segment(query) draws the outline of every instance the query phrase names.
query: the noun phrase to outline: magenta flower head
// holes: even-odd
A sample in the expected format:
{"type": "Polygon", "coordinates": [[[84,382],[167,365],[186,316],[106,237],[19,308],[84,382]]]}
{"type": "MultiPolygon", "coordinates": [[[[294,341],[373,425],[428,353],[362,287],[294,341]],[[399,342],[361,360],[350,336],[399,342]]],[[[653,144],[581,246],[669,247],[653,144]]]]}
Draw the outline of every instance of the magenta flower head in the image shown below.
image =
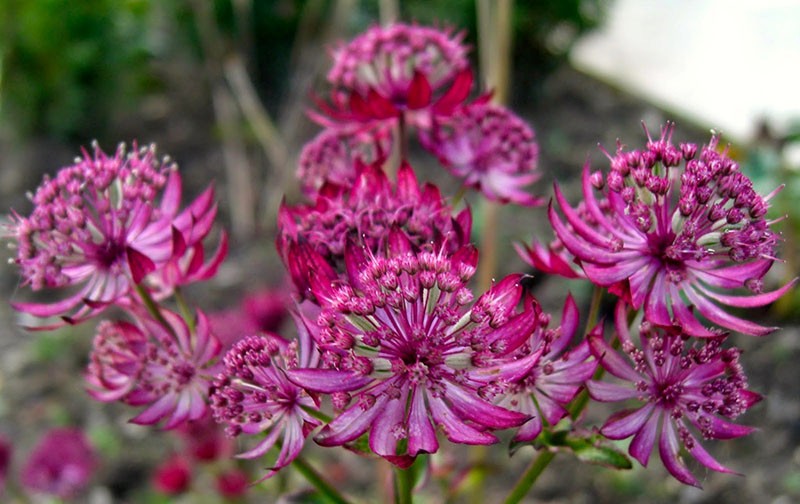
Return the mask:
{"type": "Polygon", "coordinates": [[[566,407],[574,398],[583,386],[584,382],[592,376],[598,364],[590,355],[588,344],[584,340],[576,346],[569,348],[578,330],[579,316],[576,304],[569,294],[564,305],[560,326],[549,329],[550,315],[537,310],[536,325],[527,342],[512,355],[520,359],[532,354],[540,355],[535,365],[526,373],[497,391],[496,403],[511,410],[523,412],[532,418],[518,430],[512,442],[521,443],[533,441],[541,432],[545,422],[552,426],[569,414],[566,407]]]}
{"type": "Polygon", "coordinates": [[[297,340],[291,343],[277,337],[267,336],[249,336],[237,342],[224,358],[225,369],[217,377],[211,397],[211,406],[217,422],[227,425],[226,432],[231,436],[265,434],[253,448],[237,456],[241,458],[256,458],[262,456],[278,445],[281,451],[262,479],[270,478],[279,470],[293,461],[299,454],[306,438],[320,423],[309,411],[319,410],[318,397],[288,380],[287,371],[299,366],[314,367],[318,359],[316,351],[310,347],[306,328],[300,326],[302,344],[297,340]]]}
{"type": "Polygon", "coordinates": [[[452,115],[436,119],[430,132],[421,131],[420,136],[423,145],[436,156],[445,168],[462,181],[464,185],[481,191],[484,196],[490,200],[529,206],[541,205],[545,200],[533,196],[522,189],[540,178],[541,174],[536,170],[539,150],[533,131],[523,120],[504,107],[479,101],[456,109],[452,115]]]}
{"type": "Polygon", "coordinates": [[[319,193],[313,205],[291,207],[283,204],[279,216],[279,232],[276,245],[300,292],[304,293],[304,275],[297,263],[305,253],[302,247],[309,247],[336,268],[342,267],[346,241],[352,237],[360,237],[372,251],[384,245],[391,230],[399,228],[416,249],[446,243],[454,250],[470,241],[471,215],[468,207],[455,215],[435,185],[427,184],[421,187],[411,167],[405,162],[398,171],[396,186],[392,184],[378,165],[359,165],[356,179],[352,187],[326,185],[319,193]]]}
{"type": "Polygon", "coordinates": [[[26,490],[35,493],[43,493],[65,499],[76,497],[88,484],[97,467],[97,459],[94,451],[85,435],[81,430],[73,428],[57,428],[49,431],[43,436],[30,454],[22,470],[21,481],[26,490]]]}
{"type": "Polygon", "coordinates": [[[351,242],[346,253],[348,281],[333,284],[312,274],[312,289],[321,306],[313,334],[322,351],[322,366],[317,369],[294,369],[289,372],[290,379],[309,389],[333,395],[333,406],[343,411],[314,438],[322,446],[338,446],[352,441],[369,431],[370,450],[399,466],[408,466],[420,453],[433,453],[439,450],[435,426],[439,426],[451,442],[467,444],[492,444],[498,439],[488,431],[519,426],[530,416],[498,407],[482,397],[482,390],[497,387],[497,382],[512,381],[530,370],[536,355],[492,366],[480,366],[498,355],[508,354],[524,343],[537,320],[532,300],[526,298],[524,311],[515,312],[523,294],[518,275],[505,278],[471,305],[474,296],[465,285],[475,271],[478,252],[469,245],[449,254],[443,246],[437,251],[416,251],[401,233],[393,233],[385,253],[377,255],[351,242]]]}
{"type": "Polygon", "coordinates": [[[587,165],[583,174],[583,206],[576,210],[568,204],[559,187],[555,187],[556,205],[566,220],[566,225],[554,206],[549,209],[549,217],[558,239],[579,262],[588,278],[597,285],[609,286],[637,309],[643,306],[648,322],[662,326],[677,325],[692,336],[711,337],[721,334],[718,329],[709,329],[699,322],[689,305],[711,322],[727,329],[753,335],[763,335],[775,330],[729,314],[722,306],[756,307],[770,304],[792,287],[794,281],[772,292],[762,292],[763,278],[774,261],[779,237],[770,227],[773,222],[766,219],[769,199],[775,192],[764,198],[755,192],[750,180],[740,172],[738,164],[729,158],[726,151],[717,152],[719,137],[714,134],[708,144],[700,148],[693,144],[672,145],[671,140],[673,125],[667,125],[658,139],[649,138],[645,149],[625,151],[621,146],[611,160],[611,169],[607,174],[591,173],[587,165]],[[749,295],[735,296],[723,292],[737,287],[749,290],[749,295]]]}
{"type": "Polygon", "coordinates": [[[759,395],[747,389],[747,382],[739,362],[740,351],[735,348],[725,349],[721,346],[725,338],[692,339],[672,328],[659,328],[643,321],[639,333],[640,345],[635,345],[627,326],[627,308],[621,301],[616,313],[616,328],[626,359],[619,354],[597,333],[590,335],[589,342],[592,354],[611,375],[629,383],[625,385],[603,381],[588,381],[587,386],[592,399],[604,402],[639,400],[640,407],[618,412],[606,421],[600,432],[609,439],[623,439],[634,436],[628,452],[643,465],[647,465],[651,451],[657,442],[661,459],[668,471],[682,483],[700,487],[698,482],[680,459],[679,452],[682,447],[704,466],[716,471],[728,473],[732,471],[719,463],[704,449],[692,431],[699,432],[703,439],[731,439],[749,434],[753,429],[730,422],[760,399],[759,395]]]}
{"type": "Polygon", "coordinates": [[[13,449],[12,443],[4,436],[0,434],[0,497],[4,493],[6,482],[11,464],[13,449]]]}
{"type": "Polygon", "coordinates": [[[193,331],[178,314],[167,310],[161,310],[163,323],[145,315],[138,315],[136,325],[124,322],[101,322],[95,339],[86,376],[89,392],[95,399],[102,401],[120,400],[134,406],[147,405],[131,422],[148,425],[164,421],[164,428],[172,429],[189,420],[198,420],[205,415],[211,378],[217,371],[215,361],[221,349],[220,343],[210,330],[207,317],[199,311],[193,331]]]}
{"type": "Polygon", "coordinates": [[[299,156],[297,174],[303,193],[313,200],[321,188],[327,184],[338,186],[351,186],[357,177],[357,161],[366,164],[381,162],[391,153],[392,143],[391,130],[385,126],[379,126],[365,130],[325,129],[304,146],[299,156]]]}
{"type": "Polygon", "coordinates": [[[313,114],[314,118],[325,126],[393,120],[403,116],[408,123],[423,128],[429,127],[431,115],[448,114],[468,97],[473,79],[467,56],[467,48],[462,44],[463,32],[453,36],[452,31],[399,23],[386,26],[374,26],[348,43],[333,50],[333,65],[326,78],[333,87],[332,104],[318,103],[323,115],[313,114]]]}
{"type": "Polygon", "coordinates": [[[112,303],[128,303],[131,289],[178,254],[175,242],[195,244],[196,240],[182,235],[196,227],[196,206],[178,215],[182,181],[173,163],[157,161],[154,146],[127,151],[122,144],[111,157],[95,145],[93,154],[86,152],[71,165],[61,169],[53,179],[46,177],[32,198],[34,209],[29,217],[12,216],[11,235],[17,241],[17,261],[25,283],[36,289],[73,287],[74,291],[59,301],[47,304],[31,303],[14,303],[15,308],[39,317],[61,316],[64,321],[74,323],[96,314],[112,303]]]}

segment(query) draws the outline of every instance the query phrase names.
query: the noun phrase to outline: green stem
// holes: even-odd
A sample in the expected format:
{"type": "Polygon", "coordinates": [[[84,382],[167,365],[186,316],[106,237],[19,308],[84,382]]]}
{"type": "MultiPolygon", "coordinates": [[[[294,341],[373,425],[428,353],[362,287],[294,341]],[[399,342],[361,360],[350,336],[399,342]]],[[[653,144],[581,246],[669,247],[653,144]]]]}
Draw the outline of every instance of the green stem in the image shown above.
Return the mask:
{"type": "Polygon", "coordinates": [[[413,501],[412,492],[414,484],[414,475],[411,467],[406,469],[394,467],[394,500],[395,504],[412,504],[413,501]]]}
{"type": "Polygon", "coordinates": [[[176,287],[174,291],[174,295],[176,302],[183,317],[191,333],[194,334],[195,328],[195,318],[187,302],[180,289],[176,287]]]}
{"type": "Polygon", "coordinates": [[[349,501],[342,496],[323,476],[312,467],[301,457],[297,457],[291,464],[294,468],[330,502],[337,504],[349,504],[349,501]]]}
{"type": "Polygon", "coordinates": [[[555,457],[555,452],[547,451],[543,451],[537,458],[533,459],[531,463],[517,482],[504,502],[507,504],[515,504],[519,502],[525,497],[544,470],[555,457]]]}
{"type": "Polygon", "coordinates": [[[174,336],[174,330],[164,317],[159,307],[145,287],[138,283],[135,287],[136,291],[143,303],[149,314],[174,336]]]}

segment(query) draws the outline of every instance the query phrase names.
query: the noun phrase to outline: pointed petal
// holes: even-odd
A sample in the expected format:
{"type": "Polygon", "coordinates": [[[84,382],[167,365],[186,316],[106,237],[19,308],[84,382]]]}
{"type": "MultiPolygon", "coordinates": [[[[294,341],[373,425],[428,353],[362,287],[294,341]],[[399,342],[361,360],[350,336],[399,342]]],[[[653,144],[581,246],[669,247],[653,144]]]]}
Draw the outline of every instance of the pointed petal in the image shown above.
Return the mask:
{"type": "Polygon", "coordinates": [[[287,370],[286,374],[290,381],[305,389],[323,393],[348,392],[362,388],[372,382],[374,378],[350,371],[341,371],[330,369],[313,368],[315,369],[295,369],[287,370]]]}

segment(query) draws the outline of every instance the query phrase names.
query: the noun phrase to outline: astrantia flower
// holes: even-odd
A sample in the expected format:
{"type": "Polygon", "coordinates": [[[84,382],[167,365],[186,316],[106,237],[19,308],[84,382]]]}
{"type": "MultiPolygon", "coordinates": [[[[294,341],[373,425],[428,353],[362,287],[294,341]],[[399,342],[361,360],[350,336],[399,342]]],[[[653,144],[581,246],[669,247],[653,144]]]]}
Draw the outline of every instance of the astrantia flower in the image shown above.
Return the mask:
{"type": "Polygon", "coordinates": [[[297,174],[303,193],[310,198],[315,198],[318,192],[324,185],[349,186],[353,184],[357,175],[357,159],[364,164],[371,164],[385,159],[391,151],[392,136],[389,128],[379,126],[365,131],[352,131],[336,129],[325,129],[304,146],[299,157],[297,174]]]}
{"type": "Polygon", "coordinates": [[[513,440],[515,443],[532,441],[542,432],[544,420],[550,425],[554,425],[569,414],[566,406],[571,402],[582,387],[585,381],[591,377],[597,366],[597,362],[591,357],[587,343],[583,341],[572,348],[568,348],[578,330],[579,314],[573,298],[569,294],[563,309],[560,327],[548,328],[550,318],[548,314],[538,312],[537,317],[537,325],[526,343],[515,353],[520,359],[534,352],[540,356],[531,370],[512,382],[506,384],[504,389],[498,391],[498,405],[530,415],[532,418],[520,428],[513,440]]]}
{"type": "Polygon", "coordinates": [[[462,44],[463,34],[453,35],[451,30],[440,30],[428,27],[396,23],[388,26],[374,26],[348,43],[335,48],[332,54],[334,62],[327,78],[333,87],[331,104],[318,103],[324,116],[314,113],[315,118],[325,125],[393,120],[402,116],[408,123],[427,128],[432,114],[447,114],[467,98],[473,81],[467,57],[467,48],[462,44]]]}
{"type": "Polygon", "coordinates": [[[194,245],[201,234],[197,232],[195,211],[178,215],[181,193],[180,177],[173,164],[158,162],[154,147],[135,149],[129,153],[122,144],[113,156],[108,156],[95,145],[93,156],[87,152],[72,165],[61,169],[53,179],[46,177],[32,198],[34,209],[29,217],[12,216],[11,232],[18,249],[16,260],[25,282],[35,290],[75,286],[77,291],[52,304],[14,303],[16,309],[41,317],[60,315],[68,322],[76,322],[93,315],[112,303],[125,302],[133,287],[176,255],[174,241],[179,240],[194,245]],[[182,235],[192,231],[191,239],[182,235]]]}
{"type": "MultiPolygon", "coordinates": [[[[454,217],[450,206],[444,201],[438,188],[430,183],[420,187],[412,168],[405,162],[398,171],[396,186],[392,184],[378,165],[359,165],[356,179],[352,187],[326,185],[318,194],[314,205],[302,206],[282,206],[279,217],[279,235],[276,241],[278,249],[290,272],[298,269],[292,264],[298,251],[296,245],[306,245],[321,255],[334,266],[341,266],[346,242],[351,237],[360,237],[372,251],[384,245],[391,230],[399,228],[417,248],[447,242],[453,250],[469,242],[472,216],[467,208],[454,217]]],[[[293,274],[296,284],[299,279],[293,274]]]]}
{"type": "Polygon", "coordinates": [[[71,428],[57,428],[49,431],[42,437],[27,459],[21,474],[21,483],[29,492],[49,494],[65,500],[74,497],[87,486],[97,466],[97,460],[93,449],[82,430],[71,428]]]}
{"type": "Polygon", "coordinates": [[[760,399],[759,395],[748,390],[745,376],[739,362],[739,349],[722,349],[723,337],[694,340],[674,330],[657,328],[644,321],[639,335],[640,349],[633,341],[627,326],[627,311],[621,302],[617,310],[616,328],[627,360],[621,356],[598,334],[590,335],[589,342],[592,353],[610,374],[629,383],[627,386],[603,381],[588,381],[587,386],[592,399],[604,402],[636,400],[642,402],[639,407],[617,413],[607,420],[600,432],[609,439],[623,439],[634,436],[628,452],[643,465],[647,465],[653,447],[658,442],[659,454],[667,470],[678,480],[688,485],[701,486],[680,459],[679,452],[682,447],[703,465],[718,472],[732,472],[713,458],[701,445],[691,430],[701,433],[703,439],[732,439],[749,434],[753,429],[730,422],[760,399]]]}
{"type": "Polygon", "coordinates": [[[756,194],[751,182],[725,152],[717,152],[719,137],[714,135],[708,145],[699,149],[693,144],[671,144],[672,126],[668,124],[657,141],[649,138],[645,149],[625,151],[621,146],[611,161],[611,170],[605,175],[584,169],[582,206],[579,211],[572,208],[556,184],[556,203],[566,219],[566,225],[554,207],[550,207],[549,216],[558,239],[580,263],[588,278],[597,285],[611,286],[636,308],[644,307],[647,319],[652,323],[664,326],[676,324],[692,336],[716,336],[720,331],[704,327],[690,310],[690,304],[705,318],[725,328],[748,334],[763,335],[774,330],[729,314],[720,305],[739,307],[757,307],[773,302],[793,285],[794,281],[772,292],[762,293],[762,278],[773,263],[779,236],[769,228],[773,222],[765,219],[769,198],[756,194]],[[751,295],[733,296],[720,291],[738,288],[750,289],[751,295]],[[595,190],[601,191],[601,198],[596,197],[595,190]]]}
{"type": "Polygon", "coordinates": [[[281,451],[262,479],[268,478],[290,463],[298,456],[309,433],[321,423],[306,410],[317,410],[319,406],[318,399],[290,381],[286,375],[287,370],[299,366],[314,366],[318,355],[310,349],[299,349],[297,341],[290,344],[280,338],[268,336],[249,336],[236,343],[224,358],[225,369],[215,380],[211,403],[215,419],[227,426],[226,430],[230,436],[264,434],[255,447],[237,456],[243,458],[256,458],[264,455],[277,445],[281,451]]]}
{"type": "Polygon", "coordinates": [[[480,367],[480,363],[510,352],[524,343],[537,320],[531,299],[526,299],[524,311],[515,313],[523,292],[517,275],[506,278],[468,307],[474,297],[466,284],[475,271],[478,252],[467,246],[451,254],[444,250],[415,252],[404,236],[394,232],[386,254],[375,255],[352,243],[346,253],[349,282],[332,285],[327,279],[312,275],[312,290],[322,309],[317,318],[315,337],[322,350],[322,369],[294,369],[288,373],[293,380],[307,388],[332,395],[335,408],[344,410],[314,438],[320,445],[331,446],[349,443],[368,431],[371,451],[398,465],[407,466],[420,453],[435,453],[438,449],[435,426],[439,426],[450,441],[467,444],[491,444],[497,440],[490,430],[519,426],[530,417],[498,407],[481,397],[479,389],[506,380],[511,381],[528,372],[535,361],[535,356],[504,362],[501,366],[480,367]]]}
{"type": "Polygon", "coordinates": [[[534,197],[522,188],[540,179],[541,174],[536,171],[539,150],[533,131],[526,123],[505,107],[481,102],[457,108],[453,115],[434,120],[432,131],[420,133],[423,145],[437,156],[442,165],[457,177],[463,180],[463,184],[481,191],[484,196],[493,201],[508,202],[529,206],[543,204],[543,199],[534,197]]]}
{"type": "Polygon", "coordinates": [[[136,325],[123,322],[102,322],[95,340],[86,377],[91,395],[101,401],[119,400],[135,406],[148,405],[145,409],[130,421],[141,424],[154,424],[165,419],[164,428],[171,429],[188,420],[199,420],[207,410],[206,401],[212,376],[216,373],[215,360],[221,349],[220,343],[210,331],[207,317],[199,311],[193,332],[179,315],[163,309],[161,315],[168,326],[145,315],[138,316],[136,325]]]}

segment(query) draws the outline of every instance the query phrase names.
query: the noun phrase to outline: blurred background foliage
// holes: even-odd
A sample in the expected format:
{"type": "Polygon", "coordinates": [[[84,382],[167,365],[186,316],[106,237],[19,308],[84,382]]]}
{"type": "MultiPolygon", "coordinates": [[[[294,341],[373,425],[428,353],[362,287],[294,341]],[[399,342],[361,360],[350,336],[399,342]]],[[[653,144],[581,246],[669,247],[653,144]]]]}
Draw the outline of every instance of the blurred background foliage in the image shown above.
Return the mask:
{"type": "MultiPolygon", "coordinates": [[[[301,40],[318,38],[337,9],[346,11],[340,34],[345,38],[362,30],[380,17],[380,1],[320,0],[81,0],[3,0],[0,17],[0,120],[8,134],[17,141],[32,137],[46,137],[81,143],[92,139],[118,141],[115,132],[120,120],[134,120],[141,98],[163,91],[165,75],[158,69],[177,59],[196,58],[195,64],[236,53],[243,56],[258,93],[272,114],[281,114],[281,105],[293,81],[288,77],[301,40]],[[203,45],[203,12],[208,7],[219,47],[213,52],[203,45]]],[[[527,69],[521,82],[513,88],[527,99],[535,98],[537,83],[565,57],[573,40],[600,22],[608,2],[600,0],[567,0],[540,2],[520,0],[514,3],[514,63],[527,69]]],[[[437,23],[466,30],[468,42],[476,48],[476,12],[474,0],[431,1],[409,0],[397,3],[400,18],[426,24],[437,23]]]]}

